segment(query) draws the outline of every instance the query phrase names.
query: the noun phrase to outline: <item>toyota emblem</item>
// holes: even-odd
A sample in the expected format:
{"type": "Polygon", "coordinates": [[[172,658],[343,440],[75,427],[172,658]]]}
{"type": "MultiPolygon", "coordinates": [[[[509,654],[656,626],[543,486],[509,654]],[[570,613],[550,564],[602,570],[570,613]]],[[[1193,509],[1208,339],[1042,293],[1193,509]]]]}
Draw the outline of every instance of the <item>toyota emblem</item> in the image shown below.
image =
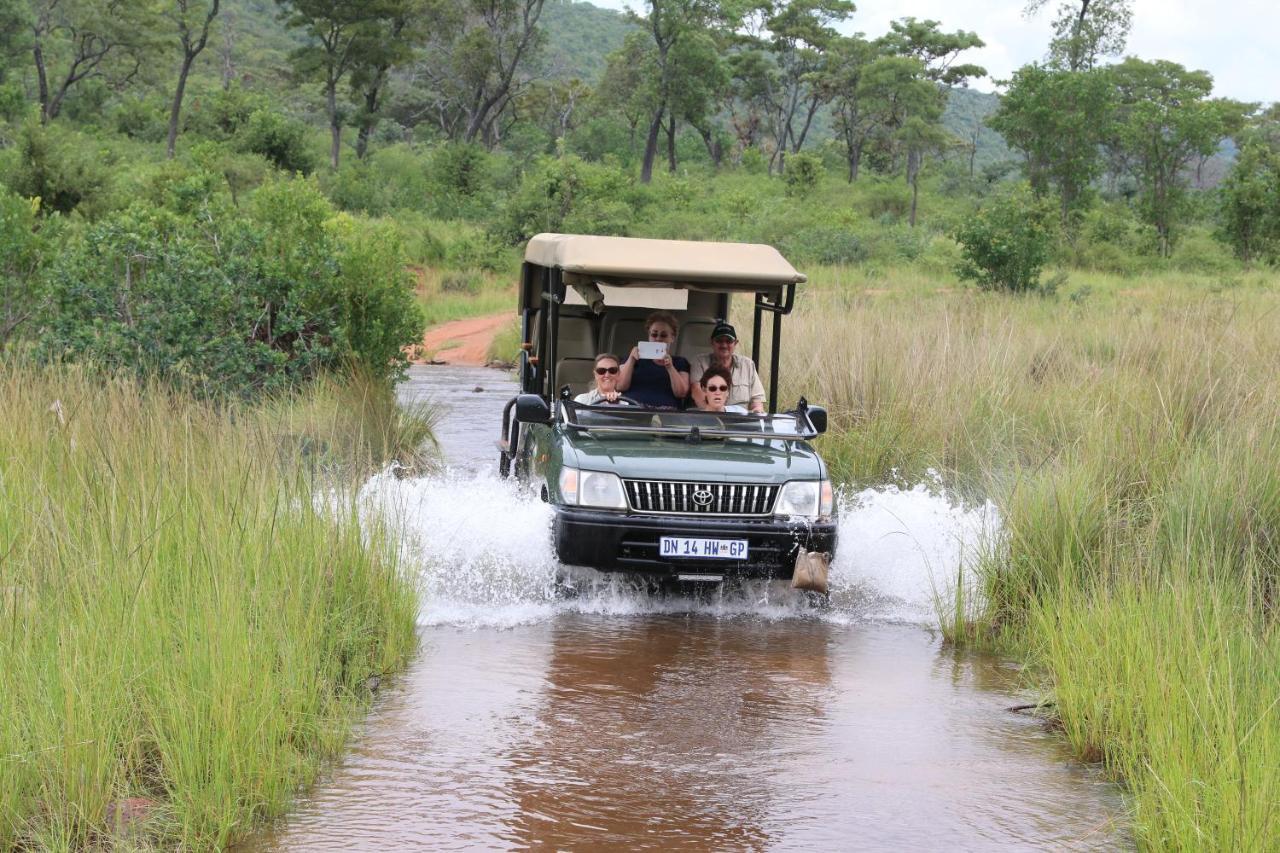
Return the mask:
{"type": "Polygon", "coordinates": [[[713,493],[707,489],[699,489],[694,492],[692,496],[692,500],[695,505],[699,507],[705,507],[710,506],[713,500],[713,493]]]}

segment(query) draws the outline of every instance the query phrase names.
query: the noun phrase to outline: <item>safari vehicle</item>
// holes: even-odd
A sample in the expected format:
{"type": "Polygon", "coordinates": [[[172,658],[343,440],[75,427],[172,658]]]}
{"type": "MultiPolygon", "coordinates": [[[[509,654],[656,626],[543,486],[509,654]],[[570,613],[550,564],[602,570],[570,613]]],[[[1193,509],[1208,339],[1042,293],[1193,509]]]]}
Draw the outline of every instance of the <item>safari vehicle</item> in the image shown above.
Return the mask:
{"type": "Polygon", "coordinates": [[[826,411],[801,399],[792,409],[779,413],[777,402],[782,318],[792,310],[797,286],[806,280],[772,246],[551,234],[540,234],[529,240],[521,273],[519,307],[524,344],[519,365],[520,392],[503,410],[500,473],[530,481],[554,508],[554,546],[561,563],[609,572],[636,573],[654,580],[719,581],[728,576],[790,578],[800,550],[834,553],[836,542],[835,508],[827,468],[809,442],[826,429],[826,411]],[[623,357],[646,336],[645,317],[656,308],[670,311],[681,321],[673,353],[690,358],[709,349],[711,331],[719,320],[728,318],[733,294],[754,295],[751,357],[767,380],[767,414],[743,414],[654,410],[638,406],[581,405],[572,397],[591,388],[595,355],[607,352],[623,357]],[[773,320],[767,372],[759,359],[766,317],[773,320]]]}

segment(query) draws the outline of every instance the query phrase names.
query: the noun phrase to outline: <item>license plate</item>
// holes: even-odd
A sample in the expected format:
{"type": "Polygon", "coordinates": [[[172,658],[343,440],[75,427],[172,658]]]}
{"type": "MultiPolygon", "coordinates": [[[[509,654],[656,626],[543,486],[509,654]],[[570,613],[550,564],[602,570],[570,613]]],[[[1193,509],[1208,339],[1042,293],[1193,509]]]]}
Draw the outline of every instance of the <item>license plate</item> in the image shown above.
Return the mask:
{"type": "Polygon", "coordinates": [[[677,558],[746,559],[748,552],[748,540],[728,539],[712,539],[689,537],[665,537],[660,537],[660,556],[677,558]]]}

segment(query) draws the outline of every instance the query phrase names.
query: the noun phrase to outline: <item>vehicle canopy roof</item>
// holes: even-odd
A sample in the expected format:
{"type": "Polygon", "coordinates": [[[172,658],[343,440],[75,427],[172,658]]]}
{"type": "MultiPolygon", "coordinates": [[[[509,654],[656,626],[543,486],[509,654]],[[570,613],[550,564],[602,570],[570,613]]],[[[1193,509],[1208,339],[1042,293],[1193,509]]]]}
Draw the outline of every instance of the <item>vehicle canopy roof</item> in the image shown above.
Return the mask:
{"type": "Polygon", "coordinates": [[[596,282],[618,286],[677,287],[718,292],[764,292],[776,295],[786,286],[806,282],[806,276],[800,273],[771,245],[543,233],[530,238],[525,253],[525,261],[539,266],[564,270],[568,282],[596,282]]]}

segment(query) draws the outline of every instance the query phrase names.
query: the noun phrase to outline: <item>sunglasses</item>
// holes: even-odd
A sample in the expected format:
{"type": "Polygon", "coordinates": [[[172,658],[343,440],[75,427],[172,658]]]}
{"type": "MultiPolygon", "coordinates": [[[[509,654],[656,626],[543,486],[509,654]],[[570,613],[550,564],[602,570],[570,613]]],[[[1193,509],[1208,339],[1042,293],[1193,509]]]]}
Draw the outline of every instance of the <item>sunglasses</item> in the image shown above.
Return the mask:
{"type": "Polygon", "coordinates": [[[706,386],[706,392],[726,392],[729,390],[729,386],[725,385],[710,385],[706,386]]]}
{"type": "Polygon", "coordinates": [[[619,367],[614,366],[612,367],[596,367],[594,372],[598,375],[615,374],[619,373],[619,367]]]}

